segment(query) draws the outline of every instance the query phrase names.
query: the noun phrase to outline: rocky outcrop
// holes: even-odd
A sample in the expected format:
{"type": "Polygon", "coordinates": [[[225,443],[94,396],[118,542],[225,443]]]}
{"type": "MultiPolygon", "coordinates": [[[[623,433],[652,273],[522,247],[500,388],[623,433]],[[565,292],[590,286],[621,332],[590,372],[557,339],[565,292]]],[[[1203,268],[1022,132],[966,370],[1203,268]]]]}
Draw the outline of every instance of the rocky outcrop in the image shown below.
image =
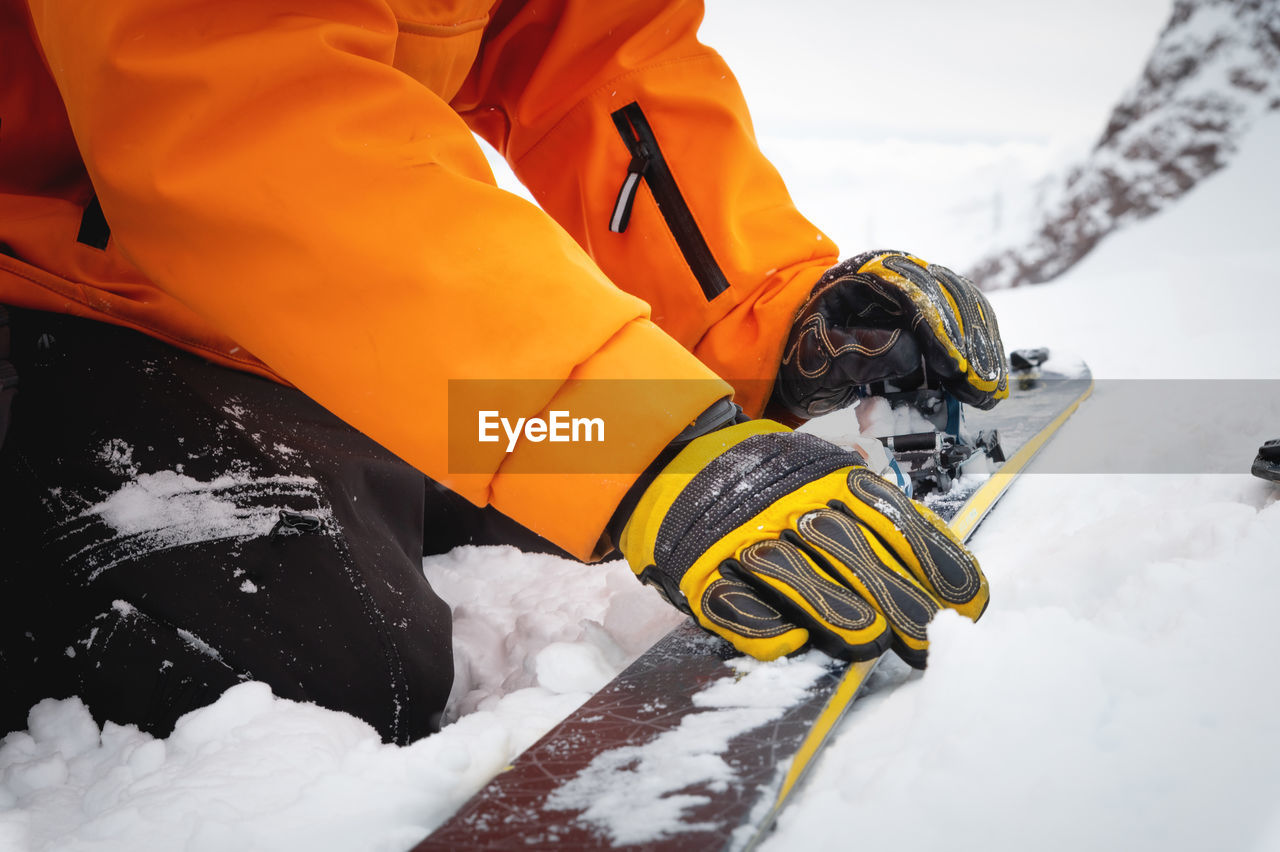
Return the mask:
{"type": "Polygon", "coordinates": [[[1114,110],[1104,133],[1085,160],[1046,184],[1032,222],[1035,230],[1025,241],[986,257],[968,273],[987,289],[1045,282],[1059,275],[1089,253],[1107,234],[1169,206],[1209,175],[1226,166],[1260,113],[1280,109],[1280,0],[1178,0],[1140,78],[1114,110]]]}

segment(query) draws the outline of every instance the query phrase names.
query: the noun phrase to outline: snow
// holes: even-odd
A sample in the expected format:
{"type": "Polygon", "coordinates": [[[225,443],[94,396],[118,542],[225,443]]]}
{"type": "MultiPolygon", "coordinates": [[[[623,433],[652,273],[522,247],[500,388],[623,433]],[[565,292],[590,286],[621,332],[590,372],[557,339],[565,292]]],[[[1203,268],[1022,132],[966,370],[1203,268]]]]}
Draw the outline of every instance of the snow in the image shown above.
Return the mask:
{"type": "Polygon", "coordinates": [[[382,745],[372,729],[355,719],[311,706],[280,701],[262,684],[247,683],[229,690],[216,704],[183,718],[172,735],[163,741],[108,723],[100,732],[79,700],[47,701],[33,709],[30,733],[11,735],[0,748],[5,795],[22,806],[0,816],[0,848],[87,850],[190,850],[322,848],[403,850],[418,839],[423,813],[439,818],[502,765],[505,736],[494,734],[494,715],[482,713],[460,725],[458,736],[427,739],[403,749],[382,745]]]}
{"type": "Polygon", "coordinates": [[[989,295],[1000,319],[1003,339],[1010,348],[1060,341],[1085,355],[1096,376],[1119,379],[1280,379],[1280,347],[1266,344],[1275,340],[1275,329],[1269,320],[1280,316],[1280,289],[1277,285],[1276,222],[1280,220],[1280,174],[1273,157],[1280,143],[1280,121],[1274,113],[1262,119],[1245,140],[1233,164],[1198,187],[1185,200],[1153,218],[1133,225],[1102,245],[1053,286],[1018,288],[989,295]],[[1087,331],[1088,348],[1077,342],[1082,329],[1087,331]]]}
{"type": "MultiPolygon", "coordinates": [[[[117,472],[131,477],[104,500],[83,510],[79,520],[101,519],[115,534],[94,545],[92,578],[131,555],[230,538],[249,538],[268,535],[286,507],[266,502],[271,497],[307,495],[316,496],[319,486],[313,478],[300,476],[256,476],[246,473],[225,474],[205,482],[172,470],[140,474],[132,461],[132,448],[118,438],[106,443],[102,456],[118,462],[117,472]]],[[[319,507],[314,513],[321,520],[329,520],[330,511],[319,507]]]]}
{"type": "MultiPolygon", "coordinates": [[[[1238,157],[1171,207],[1114,235],[1057,283],[992,294],[1006,344],[1050,346],[1060,364],[1082,356],[1101,379],[1098,390],[1045,452],[1039,470],[1024,476],[972,542],[991,581],[992,605],[978,625],[944,612],[931,626],[931,667],[921,675],[888,660],[841,726],[766,849],[934,849],[1280,850],[1280,682],[1272,675],[1280,647],[1273,611],[1279,596],[1280,490],[1245,474],[1252,446],[1280,433],[1280,248],[1273,235],[1280,213],[1280,117],[1272,111],[1242,142],[1238,157]],[[1179,473],[1130,474],[1129,454],[1099,456],[1098,427],[1148,435],[1145,454],[1179,473]],[[1174,403],[1156,417],[1120,406],[1135,388],[1168,388],[1174,403]],[[1204,464],[1185,458],[1216,437],[1222,451],[1204,464]],[[1241,398],[1215,395],[1224,378],[1247,390],[1241,398]]],[[[428,579],[454,609],[458,677],[445,730],[405,748],[383,745],[370,727],[346,715],[273,697],[263,684],[243,683],[183,720],[161,741],[126,726],[96,724],[78,699],[44,701],[32,708],[28,728],[0,741],[0,850],[405,850],[679,618],[622,563],[589,566],[497,548],[465,548],[424,561],[428,579]]],[[[862,239],[912,224],[900,199],[885,213],[849,213],[849,198],[892,183],[900,198],[928,198],[930,179],[975,150],[995,169],[997,151],[1029,146],[1023,165],[1042,159],[1059,130],[1040,123],[1030,141],[1000,125],[989,138],[916,139],[906,151],[928,156],[917,169],[886,170],[884,183],[823,182],[816,170],[800,170],[793,186],[798,198],[822,198],[815,221],[843,220],[850,234],[836,233],[846,253],[879,243],[862,239]]],[[[122,531],[156,532],[143,507],[188,517],[183,500],[221,500],[216,484],[187,482],[176,471],[91,509],[122,531]]],[[[813,160],[853,151],[868,176],[890,143],[844,145],[837,127],[766,109],[755,112],[762,138],[793,140],[813,160]]],[[[1152,16],[1148,39],[1128,17],[1115,50],[1092,53],[1081,70],[1113,75],[1092,83],[1098,123],[1143,61],[1164,13],[1152,16]]],[[[637,778],[616,761],[600,771],[601,785],[644,781],[644,825],[605,813],[597,819],[617,836],[668,828],[679,803],[661,799],[672,779],[659,770],[637,778]]],[[[713,704],[723,723],[769,713],[782,687],[752,685],[801,663],[745,664],[737,695],[713,704]]],[[[710,778],[729,727],[719,725],[639,757],[659,767],[692,760],[710,778]]],[[[934,260],[932,248],[964,241],[935,209],[915,218],[922,239],[901,245],[934,260]]],[[[743,38],[724,51],[750,80],[792,72],[743,38]]],[[[1000,23],[1015,58],[997,64],[1011,78],[1038,35],[1000,23]]],[[[835,80],[822,103],[846,116],[860,97],[853,82],[835,80]]],[[[991,18],[946,17],[951,37],[962,44],[991,18]]],[[[992,174],[980,170],[955,177],[955,189],[978,194],[992,174]]],[[[945,89],[947,69],[922,63],[910,71],[945,89]]],[[[123,473],[131,468],[128,447],[111,447],[123,473]]],[[[710,12],[724,39],[728,5],[710,12]]],[[[1100,127],[1078,128],[1081,145],[1100,127]]]]}
{"type": "Polygon", "coordinates": [[[1257,119],[1280,104],[1280,42],[1276,36],[1280,22],[1274,3],[1248,4],[1225,0],[1201,0],[1179,4],[1141,75],[1115,107],[1106,128],[1092,149],[1069,169],[1040,183],[1033,208],[1003,238],[1005,245],[967,269],[990,288],[1046,281],[1068,268],[1114,230],[1170,206],[1199,181],[1230,162],[1257,119]]]}
{"type": "Polygon", "coordinates": [[[503,548],[462,548],[424,562],[434,588],[455,605],[459,673],[456,703],[470,711],[440,733],[403,748],[382,744],[371,726],[344,714],[273,697],[266,685],[250,682],[230,689],[217,703],[184,716],[171,736],[159,741],[131,726],[96,725],[79,699],[45,700],[31,709],[28,731],[9,734],[0,744],[0,850],[271,850],[301,848],[324,850],[405,850],[418,841],[520,752],[576,707],[652,640],[680,622],[678,614],[634,578],[624,562],[592,567],[503,548]]]}
{"type": "Polygon", "coordinates": [[[515,690],[539,690],[548,695],[574,695],[583,701],[663,634],[680,622],[682,617],[660,599],[655,591],[638,583],[622,561],[593,567],[542,555],[523,554],[511,548],[462,548],[425,561],[426,573],[435,591],[453,608],[455,644],[455,682],[446,715],[450,719],[489,707],[515,690]]]}
{"type": "Polygon", "coordinates": [[[947,849],[960,831],[979,833],[982,849],[1261,849],[1257,836],[1276,816],[1280,793],[1280,720],[1273,711],[1280,690],[1267,674],[1280,648],[1269,602],[1280,589],[1275,574],[1275,545],[1280,538],[1280,505],[1265,484],[1243,477],[1029,477],[982,530],[975,544],[993,586],[993,606],[979,625],[946,614],[931,624],[932,656],[927,673],[859,703],[767,849],[838,848],[850,824],[868,848],[947,849]]]}
{"type": "MultiPolygon", "coordinates": [[[[263,510],[262,517],[246,517],[235,503],[218,497],[217,492],[252,484],[248,478],[227,476],[205,483],[173,471],[163,471],[141,475],[127,483],[103,501],[87,510],[84,514],[100,516],[118,535],[128,536],[178,528],[183,532],[172,534],[173,544],[205,541],[225,536],[265,534],[278,514],[278,509],[263,510]]],[[[265,481],[275,484],[315,485],[314,480],[297,477],[272,477],[265,481]]]]}
{"type": "Polygon", "coordinates": [[[811,652],[799,657],[767,665],[748,659],[733,661],[738,677],[721,680],[694,696],[694,705],[711,709],[684,717],[678,726],[639,746],[623,747],[602,752],[581,772],[553,791],[546,805],[551,810],[582,810],[580,817],[615,844],[638,844],[655,841],[681,830],[694,830],[703,824],[682,821],[688,812],[706,801],[706,797],[682,791],[699,783],[724,785],[733,778],[732,769],[721,756],[733,738],[776,719],[825,673],[818,652],[811,652]]]}

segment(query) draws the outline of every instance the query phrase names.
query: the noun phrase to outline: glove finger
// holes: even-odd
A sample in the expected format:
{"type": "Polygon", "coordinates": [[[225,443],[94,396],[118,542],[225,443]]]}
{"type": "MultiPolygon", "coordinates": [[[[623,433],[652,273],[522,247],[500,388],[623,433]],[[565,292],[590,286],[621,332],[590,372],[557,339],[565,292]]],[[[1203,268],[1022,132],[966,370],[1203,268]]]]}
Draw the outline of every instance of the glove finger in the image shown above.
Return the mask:
{"type": "Polygon", "coordinates": [[[923,668],[927,653],[927,625],[939,609],[939,605],[877,537],[850,516],[830,509],[812,511],[801,517],[797,525],[800,538],[807,547],[806,552],[817,562],[872,604],[884,615],[894,635],[894,648],[904,660],[914,667],[923,668]]]}
{"type": "Polygon", "coordinates": [[[728,568],[750,582],[757,590],[792,621],[809,629],[809,639],[812,644],[831,656],[854,661],[872,659],[888,649],[890,641],[887,623],[883,615],[864,599],[821,569],[796,546],[788,541],[766,540],[751,544],[741,552],[738,563],[728,568]]]}
{"type": "Polygon", "coordinates": [[[852,499],[847,502],[833,501],[832,506],[856,519],[872,531],[909,571],[914,578],[941,604],[975,620],[980,617],[989,599],[988,587],[977,561],[939,517],[927,508],[910,500],[895,487],[864,468],[851,470],[846,480],[852,499]]]}
{"type": "Polygon", "coordinates": [[[995,314],[985,296],[967,279],[942,266],[931,265],[928,270],[938,281],[955,306],[961,324],[968,367],[963,381],[986,399],[999,398],[1007,395],[1007,366],[995,314]]]}
{"type": "Polygon", "coordinates": [[[914,309],[914,315],[909,327],[920,343],[930,367],[941,376],[948,377],[964,373],[968,367],[963,330],[956,305],[923,263],[909,256],[895,253],[883,256],[864,266],[862,271],[878,275],[886,280],[882,287],[896,286],[914,309]]]}
{"type": "Polygon", "coordinates": [[[763,599],[751,585],[729,569],[727,576],[723,566],[721,572],[711,580],[700,597],[697,609],[698,619],[702,626],[725,638],[739,650],[759,659],[774,659],[794,652],[806,646],[809,640],[809,632],[789,620],[779,610],[763,599]]]}

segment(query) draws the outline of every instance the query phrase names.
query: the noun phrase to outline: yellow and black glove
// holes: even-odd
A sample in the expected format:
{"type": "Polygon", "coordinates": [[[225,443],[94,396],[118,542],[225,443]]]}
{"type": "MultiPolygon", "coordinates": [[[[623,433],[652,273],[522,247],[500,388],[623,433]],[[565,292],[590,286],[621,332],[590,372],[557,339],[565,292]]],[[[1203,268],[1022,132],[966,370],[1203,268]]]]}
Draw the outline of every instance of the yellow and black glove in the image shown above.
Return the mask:
{"type": "Polygon", "coordinates": [[[875,251],[849,258],[824,274],[797,315],[784,350],[774,392],[775,401],[797,418],[808,418],[845,407],[853,401],[858,386],[880,381],[908,379],[910,386],[942,387],[964,402],[987,410],[1008,395],[1008,369],[994,312],[983,294],[967,279],[945,268],[898,251],[875,251]]]}
{"type": "Polygon", "coordinates": [[[647,486],[621,535],[621,550],[636,573],[709,630],[753,657],[769,660],[812,646],[848,661],[870,659],[893,647],[911,666],[923,667],[927,651],[926,626],[939,607],[948,607],[976,620],[988,604],[988,587],[976,560],[936,515],[860,465],[860,457],[825,441],[766,420],[735,424],[692,439],[647,486]]]}

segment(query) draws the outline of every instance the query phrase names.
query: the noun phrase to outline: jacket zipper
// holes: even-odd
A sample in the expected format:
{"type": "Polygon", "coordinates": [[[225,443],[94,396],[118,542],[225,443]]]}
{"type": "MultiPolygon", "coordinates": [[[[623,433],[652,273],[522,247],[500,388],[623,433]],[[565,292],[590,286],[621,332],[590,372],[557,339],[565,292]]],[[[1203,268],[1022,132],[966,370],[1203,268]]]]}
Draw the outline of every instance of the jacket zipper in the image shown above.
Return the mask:
{"type": "Polygon", "coordinates": [[[654,199],[684,258],[699,284],[707,300],[711,301],[729,288],[729,283],[712,254],[687,205],[661,152],[654,134],[638,103],[633,102],[613,113],[612,118],[632,157],[626,178],[618,194],[610,221],[610,231],[622,234],[627,228],[641,179],[648,183],[654,199]]]}

